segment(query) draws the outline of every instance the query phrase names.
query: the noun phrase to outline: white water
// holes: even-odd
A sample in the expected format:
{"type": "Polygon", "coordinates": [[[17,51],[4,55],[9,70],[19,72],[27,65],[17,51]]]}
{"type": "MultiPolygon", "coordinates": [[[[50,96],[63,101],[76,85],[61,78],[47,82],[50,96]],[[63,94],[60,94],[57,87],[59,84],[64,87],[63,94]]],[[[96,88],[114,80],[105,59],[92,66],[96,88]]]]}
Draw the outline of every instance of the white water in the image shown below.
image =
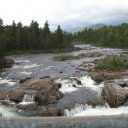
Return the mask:
{"type": "Polygon", "coordinates": [[[34,68],[40,66],[38,64],[34,63],[35,64],[24,65],[26,66],[15,65],[11,68],[15,69],[18,68],[29,69],[34,68]]]}
{"type": "Polygon", "coordinates": [[[62,88],[61,86],[60,90],[63,94],[64,93],[68,93],[66,92],[70,93],[69,92],[77,91],[78,88],[82,87],[86,87],[91,89],[92,90],[99,92],[99,95],[101,91],[104,86],[104,83],[98,84],[100,85],[95,85],[95,83],[91,78],[90,76],[82,76],[84,77],[76,78],[77,79],[80,81],[81,81],[82,84],[80,85],[79,86],[75,80],[73,80],[73,76],[71,79],[67,79],[61,80],[63,79],[59,79],[55,82],[60,83],[62,84],[62,88]],[[74,86],[75,84],[75,88],[74,86]]]}
{"type": "Polygon", "coordinates": [[[27,75],[31,75],[32,73],[33,72],[29,72],[23,71],[24,72],[20,72],[20,74],[27,75]]]}
{"type": "MultiPolygon", "coordinates": [[[[65,116],[91,116],[108,115],[115,115],[128,114],[128,106],[123,106],[116,108],[110,108],[107,104],[104,106],[100,106],[92,107],[91,105],[83,104],[76,104],[78,103],[74,104],[74,108],[73,108],[69,110],[70,109],[65,109],[65,116]]],[[[58,81],[57,79],[57,82],[62,84],[62,88],[61,86],[60,90],[63,94],[64,93],[69,93],[75,91],[77,91],[78,88],[85,87],[97,92],[98,92],[99,95],[101,95],[102,88],[104,87],[104,83],[102,83],[98,85],[97,86],[93,80],[92,80],[90,76],[83,76],[85,77],[76,78],[81,81],[82,84],[80,85],[77,84],[75,80],[72,79],[74,78],[63,80],[59,79],[58,81]],[[74,84],[77,87],[73,87],[74,84]]]]}
{"type": "Polygon", "coordinates": [[[69,93],[73,91],[76,91],[78,89],[74,87],[73,88],[73,84],[77,84],[75,82],[68,79],[64,80],[59,79],[55,82],[61,83],[62,86],[59,91],[61,91],[63,93],[67,93],[68,92],[69,93]]]}
{"type": "Polygon", "coordinates": [[[31,95],[25,94],[23,98],[22,102],[19,103],[23,105],[34,103],[34,95],[31,95]]]}
{"type": "Polygon", "coordinates": [[[7,106],[0,104],[0,112],[2,115],[2,117],[20,117],[15,111],[15,109],[13,107],[7,106]]]}
{"type": "Polygon", "coordinates": [[[6,78],[4,79],[0,78],[0,85],[7,83],[7,84],[11,86],[16,84],[16,82],[13,82],[12,79],[8,79],[6,78]]]}
{"type": "Polygon", "coordinates": [[[68,116],[96,116],[111,115],[115,115],[128,114],[128,106],[123,106],[116,108],[110,108],[108,105],[104,106],[100,106],[92,107],[91,105],[83,104],[75,104],[75,107],[70,110],[66,109],[65,110],[65,115],[68,116]]]}
{"type": "Polygon", "coordinates": [[[29,60],[19,59],[20,60],[15,60],[16,63],[25,62],[27,62],[25,63],[29,62],[29,60]]]}

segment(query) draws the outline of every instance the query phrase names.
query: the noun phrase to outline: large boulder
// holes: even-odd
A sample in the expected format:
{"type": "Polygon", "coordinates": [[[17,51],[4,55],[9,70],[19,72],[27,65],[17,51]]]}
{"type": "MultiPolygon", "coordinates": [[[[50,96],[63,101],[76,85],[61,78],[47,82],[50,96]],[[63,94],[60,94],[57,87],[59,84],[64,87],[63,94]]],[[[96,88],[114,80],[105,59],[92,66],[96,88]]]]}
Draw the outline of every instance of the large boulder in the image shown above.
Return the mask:
{"type": "Polygon", "coordinates": [[[53,87],[54,83],[54,80],[51,78],[43,78],[45,79],[33,80],[29,80],[21,84],[21,88],[25,89],[26,91],[26,89],[33,90],[37,90],[38,91],[42,90],[46,89],[44,90],[49,90],[53,87]]]}
{"type": "Polygon", "coordinates": [[[54,82],[55,81],[51,78],[43,78],[45,79],[33,80],[29,80],[25,82],[22,85],[21,83],[21,88],[25,90],[25,91],[28,90],[33,90],[37,92],[37,93],[34,94],[35,99],[35,103],[36,102],[41,105],[44,105],[56,103],[59,98],[61,98],[61,96],[62,96],[60,91],[59,90],[59,89],[54,82]]]}
{"type": "Polygon", "coordinates": [[[107,83],[103,89],[102,91],[102,95],[105,100],[109,105],[111,107],[117,107],[125,103],[126,101],[127,103],[128,97],[128,89],[121,87],[119,84],[115,83],[107,83]]]}
{"type": "Polygon", "coordinates": [[[128,75],[128,71],[124,71],[120,72],[122,71],[117,72],[119,71],[115,72],[110,71],[112,72],[102,71],[97,72],[99,71],[95,71],[93,72],[89,72],[90,77],[91,76],[93,80],[99,83],[104,81],[105,80],[110,80],[123,77],[123,76],[127,76],[128,75]]]}

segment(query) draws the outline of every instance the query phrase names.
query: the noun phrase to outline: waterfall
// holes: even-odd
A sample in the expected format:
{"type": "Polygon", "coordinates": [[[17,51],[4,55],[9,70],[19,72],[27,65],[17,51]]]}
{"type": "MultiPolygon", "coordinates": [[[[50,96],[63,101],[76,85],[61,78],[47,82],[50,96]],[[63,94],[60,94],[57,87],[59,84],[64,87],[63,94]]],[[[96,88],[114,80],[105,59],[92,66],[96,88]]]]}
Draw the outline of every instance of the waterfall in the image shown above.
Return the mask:
{"type": "Polygon", "coordinates": [[[34,95],[25,94],[23,98],[22,102],[34,102],[34,95]]]}
{"type": "Polygon", "coordinates": [[[64,111],[64,115],[67,116],[74,116],[74,115],[79,113],[85,110],[86,110],[87,106],[87,104],[80,104],[76,103],[74,108],[70,109],[71,110],[65,109],[64,111]]]}

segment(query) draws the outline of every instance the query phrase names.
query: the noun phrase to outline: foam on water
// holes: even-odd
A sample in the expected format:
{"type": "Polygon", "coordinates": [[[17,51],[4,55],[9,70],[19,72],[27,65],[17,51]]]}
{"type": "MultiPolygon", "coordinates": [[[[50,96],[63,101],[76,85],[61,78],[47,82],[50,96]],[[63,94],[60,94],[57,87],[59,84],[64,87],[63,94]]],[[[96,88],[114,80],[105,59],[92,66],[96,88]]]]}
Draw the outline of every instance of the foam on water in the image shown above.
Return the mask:
{"type": "Polygon", "coordinates": [[[19,68],[28,69],[34,68],[40,66],[38,64],[34,63],[34,64],[25,65],[23,66],[19,65],[15,65],[11,68],[15,69],[19,68]]]}
{"type": "Polygon", "coordinates": [[[83,104],[75,104],[75,107],[70,110],[66,109],[65,110],[65,115],[68,116],[96,116],[111,115],[115,115],[128,114],[128,106],[123,106],[116,108],[111,108],[107,105],[103,106],[99,106],[93,107],[91,105],[83,104]]]}
{"type": "Polygon", "coordinates": [[[25,63],[29,62],[29,60],[19,59],[20,60],[15,60],[16,63],[25,62],[27,62],[25,63]]]}
{"type": "Polygon", "coordinates": [[[80,83],[82,84],[76,84],[78,83],[74,80],[75,78],[75,76],[73,79],[73,77],[70,79],[59,79],[55,82],[60,83],[61,83],[62,87],[61,85],[60,91],[63,93],[65,93],[69,92],[67,93],[75,91],[79,88],[82,87],[86,87],[91,89],[92,90],[96,91],[100,93],[103,87],[104,87],[104,83],[102,83],[98,85],[97,86],[93,80],[92,80],[90,76],[82,76],[84,77],[76,78],[76,79],[82,82],[80,83]]]}
{"type": "Polygon", "coordinates": [[[78,89],[74,87],[73,86],[74,81],[72,81],[68,79],[62,80],[63,79],[59,79],[55,82],[60,83],[61,83],[62,86],[61,87],[59,91],[61,91],[62,93],[66,93],[69,92],[67,93],[75,91],[78,89]]]}
{"type": "Polygon", "coordinates": [[[23,71],[24,72],[20,72],[20,74],[27,75],[31,75],[32,73],[33,72],[29,72],[23,71]]]}
{"type": "Polygon", "coordinates": [[[102,82],[101,84],[97,85],[96,84],[92,79],[90,76],[85,76],[78,79],[81,81],[81,82],[83,86],[83,87],[87,87],[93,90],[98,91],[102,88],[104,87],[104,83],[102,82]]]}
{"type": "Polygon", "coordinates": [[[38,67],[39,65],[35,63],[36,64],[28,65],[23,66],[24,69],[35,68],[33,67],[38,67]]]}
{"type": "Polygon", "coordinates": [[[16,82],[13,82],[12,79],[4,79],[0,78],[0,86],[2,84],[6,84],[6,83],[11,86],[16,84],[16,82]]]}
{"type": "Polygon", "coordinates": [[[9,106],[6,106],[1,104],[0,107],[0,112],[2,117],[21,117],[16,113],[15,109],[9,106]]]}

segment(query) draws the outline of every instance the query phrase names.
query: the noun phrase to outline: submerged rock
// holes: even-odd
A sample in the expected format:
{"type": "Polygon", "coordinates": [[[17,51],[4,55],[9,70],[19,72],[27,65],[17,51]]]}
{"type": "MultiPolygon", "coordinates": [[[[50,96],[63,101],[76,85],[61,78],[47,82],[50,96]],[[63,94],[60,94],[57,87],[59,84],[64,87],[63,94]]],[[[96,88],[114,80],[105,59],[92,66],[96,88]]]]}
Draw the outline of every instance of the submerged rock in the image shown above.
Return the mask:
{"type": "Polygon", "coordinates": [[[105,100],[110,106],[111,107],[117,107],[127,102],[128,100],[128,89],[121,87],[119,84],[115,83],[107,83],[103,89],[102,91],[102,95],[105,100]]]}
{"type": "Polygon", "coordinates": [[[53,106],[44,106],[41,108],[41,112],[39,114],[40,117],[53,116],[63,116],[64,114],[63,110],[57,107],[53,106]]]}

